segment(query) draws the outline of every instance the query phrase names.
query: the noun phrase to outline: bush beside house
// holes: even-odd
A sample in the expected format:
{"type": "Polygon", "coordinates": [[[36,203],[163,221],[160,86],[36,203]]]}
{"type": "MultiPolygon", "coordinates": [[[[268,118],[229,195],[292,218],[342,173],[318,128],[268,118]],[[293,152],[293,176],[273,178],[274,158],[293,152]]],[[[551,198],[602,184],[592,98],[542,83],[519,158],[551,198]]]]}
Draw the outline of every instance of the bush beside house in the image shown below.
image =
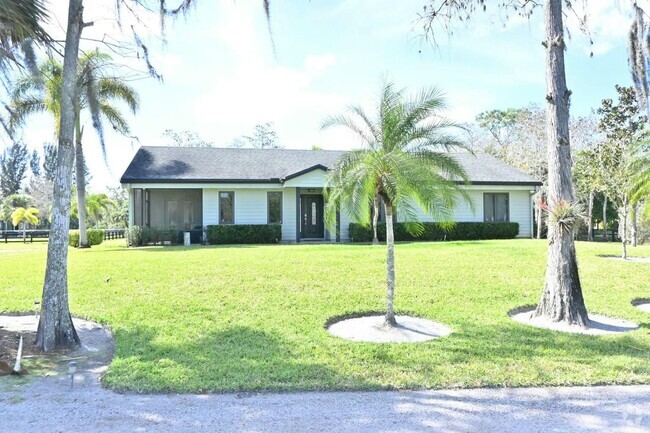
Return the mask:
{"type": "Polygon", "coordinates": [[[235,225],[227,225],[211,225],[207,226],[207,240],[209,244],[274,244],[279,243],[282,237],[282,227],[278,224],[257,224],[235,225]]]}
{"type": "MultiPolygon", "coordinates": [[[[98,245],[102,243],[104,239],[105,235],[104,230],[93,229],[89,229],[87,232],[87,238],[90,245],[98,245]]],[[[73,247],[79,247],[79,232],[75,230],[76,231],[70,231],[69,240],[69,245],[73,247]]]]}
{"type": "MultiPolygon", "coordinates": [[[[439,241],[474,240],[497,239],[511,239],[516,237],[519,232],[519,224],[512,222],[499,222],[495,223],[487,222],[459,222],[450,227],[445,228],[440,223],[430,222],[422,223],[424,229],[422,233],[418,235],[414,235],[408,232],[404,223],[394,223],[394,235],[396,241],[439,241]]],[[[372,226],[364,226],[352,222],[349,226],[350,241],[355,242],[371,242],[373,237],[372,230],[372,226]]],[[[385,241],[386,235],[386,229],[385,224],[381,223],[377,228],[379,240],[385,241]]]]}

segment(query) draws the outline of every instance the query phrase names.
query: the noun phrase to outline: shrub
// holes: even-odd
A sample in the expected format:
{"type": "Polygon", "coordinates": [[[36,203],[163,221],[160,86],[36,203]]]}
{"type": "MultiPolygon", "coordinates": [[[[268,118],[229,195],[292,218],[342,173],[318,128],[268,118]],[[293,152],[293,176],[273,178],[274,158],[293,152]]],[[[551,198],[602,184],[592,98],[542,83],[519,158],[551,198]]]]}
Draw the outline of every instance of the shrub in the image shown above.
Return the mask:
{"type": "Polygon", "coordinates": [[[260,225],[252,224],[245,225],[211,225],[207,226],[207,240],[209,244],[266,244],[279,243],[282,236],[281,225],[277,224],[260,225]]]}
{"type": "Polygon", "coordinates": [[[181,232],[174,228],[146,227],[147,226],[141,228],[141,245],[170,243],[171,244],[177,244],[181,242],[182,232],[181,232]]]}
{"type": "Polygon", "coordinates": [[[131,226],[126,229],[125,235],[127,246],[132,246],[136,247],[142,245],[142,229],[138,226],[131,226]]]}
{"type": "MultiPolygon", "coordinates": [[[[104,230],[94,229],[90,229],[86,231],[87,235],[87,239],[90,245],[90,246],[102,244],[105,234],[104,230]]],[[[79,230],[75,230],[69,232],[69,246],[77,248],[79,245],[79,230]]]]}
{"type": "Polygon", "coordinates": [[[79,232],[75,230],[76,231],[70,231],[69,234],[69,246],[74,247],[76,247],[75,248],[79,246],[79,232]]]}
{"type": "Polygon", "coordinates": [[[98,245],[102,243],[105,237],[105,233],[104,230],[98,229],[89,229],[91,230],[87,230],[87,238],[90,245],[98,245]]]}
{"type": "MultiPolygon", "coordinates": [[[[440,241],[494,239],[510,239],[516,237],[519,232],[519,224],[512,222],[460,222],[455,224],[447,229],[443,228],[441,224],[433,222],[422,223],[424,229],[422,233],[418,235],[414,235],[408,232],[404,223],[394,223],[394,235],[396,241],[440,241]]],[[[372,241],[372,226],[364,226],[352,222],[349,226],[349,235],[352,242],[368,242],[372,241]]],[[[380,223],[377,228],[379,240],[385,241],[386,233],[385,223],[380,223]]]]}

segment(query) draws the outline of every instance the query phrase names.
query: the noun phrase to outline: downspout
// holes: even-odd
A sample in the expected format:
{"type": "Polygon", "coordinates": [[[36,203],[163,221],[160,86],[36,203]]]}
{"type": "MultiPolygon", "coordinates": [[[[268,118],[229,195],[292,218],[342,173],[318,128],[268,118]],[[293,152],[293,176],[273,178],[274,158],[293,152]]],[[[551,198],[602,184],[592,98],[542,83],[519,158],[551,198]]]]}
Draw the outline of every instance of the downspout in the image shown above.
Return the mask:
{"type": "MultiPolygon", "coordinates": [[[[535,189],[529,191],[530,211],[530,237],[531,239],[535,239],[534,221],[535,207],[534,197],[539,190],[540,190],[540,186],[535,186],[535,189]]],[[[538,223],[539,225],[539,220],[538,223]]]]}

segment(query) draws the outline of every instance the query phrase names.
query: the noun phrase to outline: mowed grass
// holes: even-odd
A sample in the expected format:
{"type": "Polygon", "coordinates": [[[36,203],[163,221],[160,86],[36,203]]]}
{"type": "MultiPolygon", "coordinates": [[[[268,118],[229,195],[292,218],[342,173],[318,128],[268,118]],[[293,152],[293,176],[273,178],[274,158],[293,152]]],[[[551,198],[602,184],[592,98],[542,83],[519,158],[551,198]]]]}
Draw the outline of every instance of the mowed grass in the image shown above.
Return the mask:
{"type": "MultiPolygon", "coordinates": [[[[69,281],[72,314],[110,325],[116,337],[116,355],[103,381],[107,387],[143,392],[162,392],[336,390],[608,384],[650,383],[650,315],[629,304],[635,298],[650,298],[650,263],[625,263],[600,256],[619,253],[620,245],[578,243],[578,255],[587,307],[591,312],[628,319],[641,324],[640,330],[616,336],[587,336],[556,333],[515,323],[506,315],[510,309],[536,303],[541,293],[545,267],[546,241],[515,240],[499,241],[400,244],[396,246],[397,280],[396,303],[397,311],[442,322],[455,330],[451,336],[422,344],[378,344],[349,342],[329,335],[323,325],[331,317],[360,312],[384,310],[385,247],[365,245],[309,245],[213,247],[157,247],[126,249],[121,241],[110,241],[89,250],[70,250],[69,281]]],[[[24,245],[16,242],[0,245],[0,311],[29,311],[41,295],[47,244],[24,245]]],[[[650,257],[650,247],[631,248],[631,255],[650,257]]]]}

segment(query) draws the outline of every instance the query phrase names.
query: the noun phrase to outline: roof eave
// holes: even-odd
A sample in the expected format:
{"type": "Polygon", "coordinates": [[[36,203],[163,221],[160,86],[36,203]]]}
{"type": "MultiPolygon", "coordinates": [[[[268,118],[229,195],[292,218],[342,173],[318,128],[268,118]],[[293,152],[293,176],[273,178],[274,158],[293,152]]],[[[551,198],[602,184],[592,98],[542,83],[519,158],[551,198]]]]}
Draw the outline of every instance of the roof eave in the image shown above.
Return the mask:
{"type": "Polygon", "coordinates": [[[263,179],[213,179],[215,178],[207,179],[176,179],[170,178],[164,179],[156,178],[158,179],[144,178],[125,178],[123,176],[120,180],[120,184],[131,183],[208,183],[216,184],[220,183],[251,184],[259,183],[278,184],[282,184],[281,180],[277,178],[263,179]]]}

